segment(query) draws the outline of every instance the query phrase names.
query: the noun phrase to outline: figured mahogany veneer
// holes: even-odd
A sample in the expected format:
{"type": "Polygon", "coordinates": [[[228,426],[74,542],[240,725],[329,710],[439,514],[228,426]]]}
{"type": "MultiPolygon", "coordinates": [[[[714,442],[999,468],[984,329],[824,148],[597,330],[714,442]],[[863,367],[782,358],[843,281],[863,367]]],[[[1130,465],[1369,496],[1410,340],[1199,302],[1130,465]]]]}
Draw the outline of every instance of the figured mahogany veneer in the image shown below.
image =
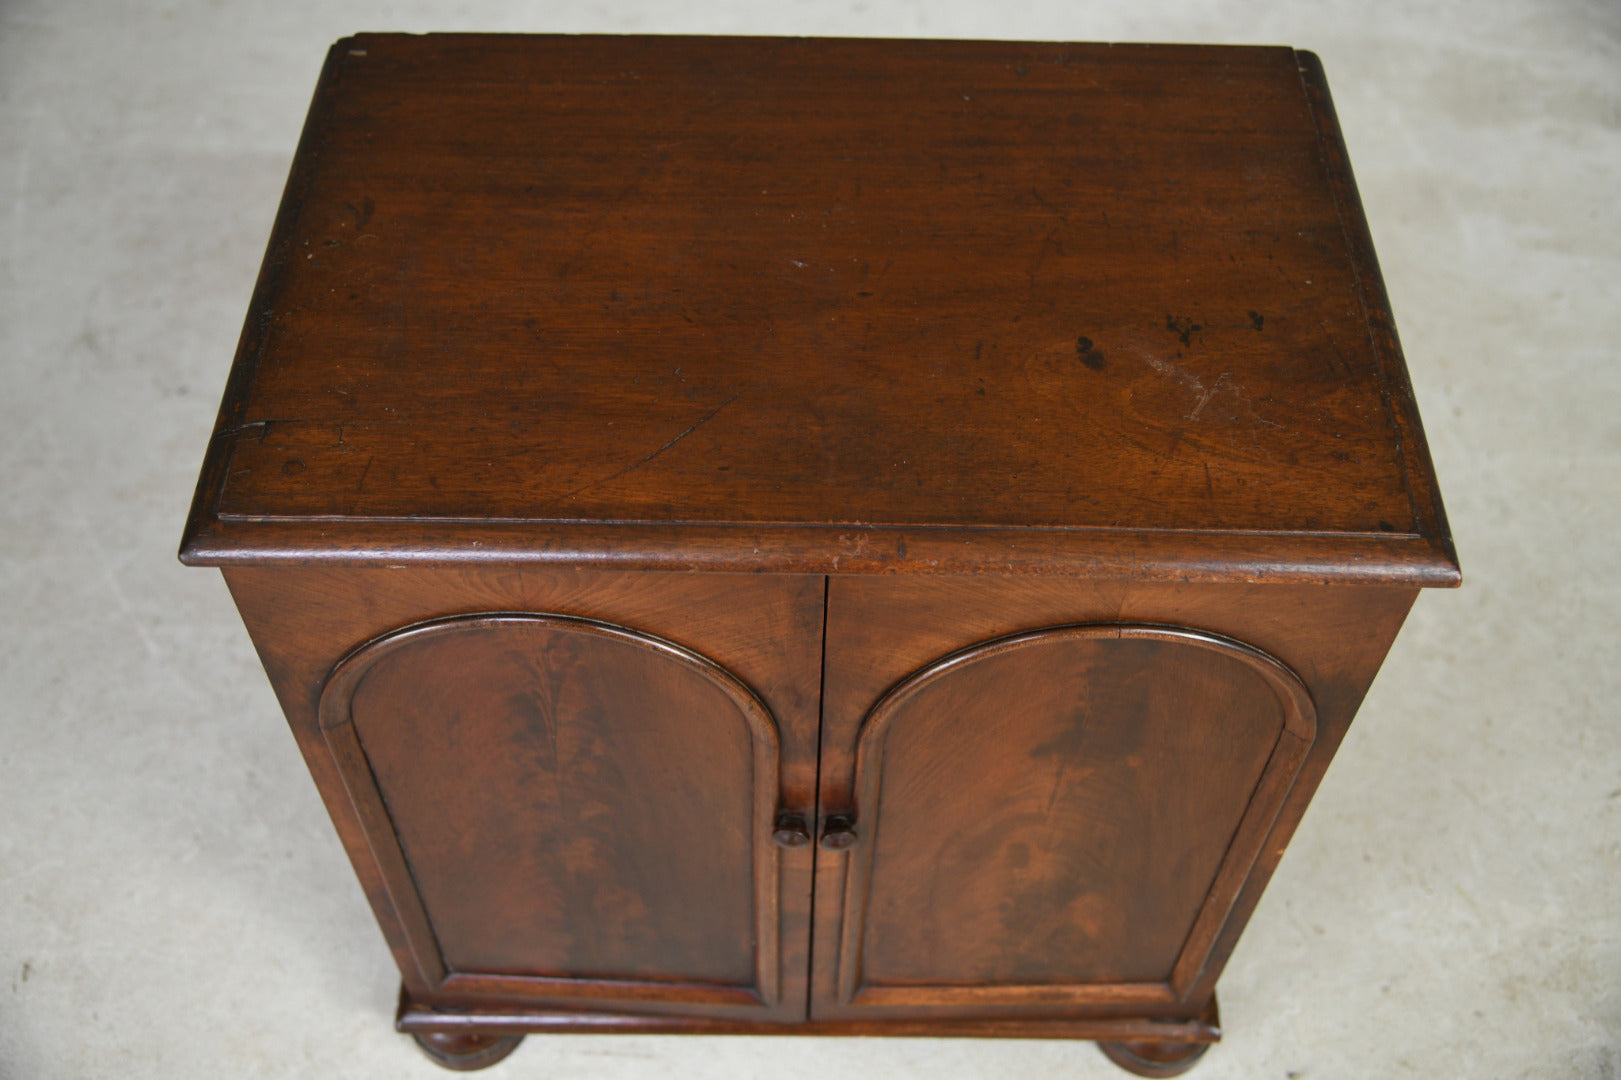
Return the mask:
{"type": "MultiPolygon", "coordinates": [[[[435,620],[381,636],[344,660],[326,681],[320,704],[321,725],[407,934],[418,970],[427,981],[455,989],[464,972],[583,972],[636,997],[737,1004],[774,1003],[779,995],[778,850],[758,840],[771,832],[780,785],[778,731],[768,711],[746,686],[703,657],[645,634],[573,617],[503,614],[435,620]],[[497,880],[468,876],[466,866],[503,866],[497,880]],[[581,933],[608,924],[611,935],[581,933]],[[714,784],[714,775],[741,783],[714,784]]],[[[482,985],[495,992],[580,991],[577,979],[484,975],[482,985]]]]}
{"type": "Polygon", "coordinates": [[[1437,484],[1320,66],[1291,49],[850,40],[360,35],[334,45],[318,85],[200,478],[180,557],[221,567],[402,974],[398,1027],[451,1069],[492,1065],[527,1031],[956,1035],[1098,1039],[1114,1062],[1142,1075],[1176,1075],[1220,1036],[1214,984],[1419,589],[1460,580],[1437,484]]]}
{"type": "Polygon", "coordinates": [[[1044,629],[982,643],[930,665],[886,694],[862,724],[850,818],[859,806],[866,838],[846,869],[837,1001],[816,1003],[829,1015],[858,1015],[862,1006],[923,1007],[963,1003],[1023,1006],[1176,1002],[1192,985],[1317,732],[1310,694],[1293,673],[1263,653],[1209,634],[1154,626],[1103,624],[1044,629]]]}

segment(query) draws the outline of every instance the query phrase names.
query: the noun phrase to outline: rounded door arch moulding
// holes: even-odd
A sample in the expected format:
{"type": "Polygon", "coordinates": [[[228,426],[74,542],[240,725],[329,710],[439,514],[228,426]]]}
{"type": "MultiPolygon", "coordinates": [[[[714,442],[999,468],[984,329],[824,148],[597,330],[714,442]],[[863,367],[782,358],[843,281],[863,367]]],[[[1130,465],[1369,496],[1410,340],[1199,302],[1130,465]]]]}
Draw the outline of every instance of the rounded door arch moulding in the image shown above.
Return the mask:
{"type": "Polygon", "coordinates": [[[776,723],[767,706],[749,686],[722,666],[699,653],[658,636],[613,623],[581,616],[519,611],[497,611],[454,615],[409,624],[377,637],[357,647],[335,665],[322,692],[319,710],[321,727],[328,730],[348,719],[339,709],[340,698],[345,706],[355,687],[371,667],[392,652],[426,636],[516,624],[555,627],[577,633],[600,636],[649,648],[702,674],[734,700],[756,734],[776,747],[780,741],[776,723]]]}
{"type": "Polygon", "coordinates": [[[1134,623],[1057,625],[993,638],[943,656],[896,684],[869,710],[857,737],[851,807],[856,834],[845,882],[833,1015],[898,1015],[908,1010],[972,1006],[1008,1010],[1115,1005],[1185,1005],[1317,734],[1316,710],[1310,693],[1296,673],[1265,652],[1228,637],[1182,626],[1134,623]],[[930,937],[937,916],[973,930],[956,939],[996,943],[971,953],[930,937]],[[1152,916],[1130,910],[1132,895],[1178,897],[1152,916]]]}
{"type": "Polygon", "coordinates": [[[1029,646],[1063,639],[1158,640],[1224,653],[1242,661],[1264,676],[1290,707],[1285,710],[1285,726],[1299,737],[1311,742],[1316,732],[1316,710],[1309,690],[1296,672],[1266,652],[1228,636],[1182,626],[1148,623],[1082,623],[1060,625],[999,636],[955,651],[927,665],[892,687],[870,710],[861,727],[861,747],[865,747],[870,740],[882,737],[883,731],[903,703],[932,682],[967,664],[1029,646]]]}
{"type": "Polygon", "coordinates": [[[776,1006],[781,997],[778,849],[770,840],[779,793],[780,737],[773,715],[755,692],[726,669],[690,649],[632,628],[576,616],[504,611],[460,615],[406,625],[370,640],[335,665],[321,693],[318,718],[425,986],[444,994],[495,993],[514,998],[579,1004],[667,1000],[747,1012],[776,1006]],[[695,906],[706,918],[681,917],[695,906]]]}

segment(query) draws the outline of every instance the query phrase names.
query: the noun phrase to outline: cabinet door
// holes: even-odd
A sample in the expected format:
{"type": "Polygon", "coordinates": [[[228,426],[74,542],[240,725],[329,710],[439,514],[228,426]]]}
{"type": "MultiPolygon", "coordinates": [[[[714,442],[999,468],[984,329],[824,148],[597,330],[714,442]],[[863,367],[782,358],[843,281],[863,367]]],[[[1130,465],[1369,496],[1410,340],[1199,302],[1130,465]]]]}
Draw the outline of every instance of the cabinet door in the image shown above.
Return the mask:
{"type": "Polygon", "coordinates": [[[769,710],[742,682],[694,652],[632,629],[578,617],[486,613],[430,621],[375,638],[336,667],[320,699],[320,722],[422,979],[442,999],[500,999],[603,1008],[671,1008],[691,1014],[774,1016],[781,1011],[778,848],[770,841],[779,793],[779,734],[769,710]]]}
{"type": "Polygon", "coordinates": [[[1148,625],[1069,625],[1003,636],[941,658],[896,685],[861,722],[850,781],[824,776],[824,792],[848,792],[824,802],[823,815],[853,818],[853,833],[818,853],[818,922],[813,1017],[838,1018],[927,1015],[1055,1015],[1112,1009],[1154,1013],[1175,1009],[1194,986],[1315,736],[1315,712],[1305,686],[1277,661],[1236,641],[1192,630],[1148,625]]]}

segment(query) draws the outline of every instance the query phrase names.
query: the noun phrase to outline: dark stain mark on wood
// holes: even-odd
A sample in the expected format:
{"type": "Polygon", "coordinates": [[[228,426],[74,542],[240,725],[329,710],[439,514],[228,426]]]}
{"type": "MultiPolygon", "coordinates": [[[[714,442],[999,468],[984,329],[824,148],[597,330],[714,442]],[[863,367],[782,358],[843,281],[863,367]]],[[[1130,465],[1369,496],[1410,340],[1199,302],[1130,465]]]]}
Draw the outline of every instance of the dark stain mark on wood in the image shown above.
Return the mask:
{"type": "Polygon", "coordinates": [[[1088,368],[1095,371],[1103,370],[1106,365],[1106,360],[1102,352],[1096,348],[1092,340],[1084,336],[1079,336],[1076,341],[1076,350],[1078,358],[1088,368]]]}
{"type": "Polygon", "coordinates": [[[345,202],[345,208],[355,217],[355,225],[357,229],[362,228],[368,223],[374,213],[375,207],[374,201],[369,197],[364,197],[358,206],[351,202],[345,202]]]}
{"type": "Polygon", "coordinates": [[[1166,328],[1178,336],[1183,346],[1190,346],[1191,335],[1203,329],[1202,325],[1193,322],[1186,318],[1166,315],[1166,328]]]}
{"type": "Polygon", "coordinates": [[[1254,330],[1258,332],[1262,331],[1264,326],[1264,316],[1254,310],[1248,312],[1249,319],[1254,330]]]}

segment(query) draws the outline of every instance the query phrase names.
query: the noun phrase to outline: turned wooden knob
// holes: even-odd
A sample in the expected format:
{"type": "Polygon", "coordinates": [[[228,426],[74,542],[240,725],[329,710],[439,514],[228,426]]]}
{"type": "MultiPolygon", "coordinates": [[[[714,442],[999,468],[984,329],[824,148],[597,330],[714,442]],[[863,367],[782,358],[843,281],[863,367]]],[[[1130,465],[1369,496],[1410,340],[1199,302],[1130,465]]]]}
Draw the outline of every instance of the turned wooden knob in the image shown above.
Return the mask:
{"type": "Polygon", "coordinates": [[[772,836],[773,841],[783,848],[798,848],[809,844],[811,837],[810,830],[804,815],[790,812],[784,812],[777,815],[772,836]]]}
{"type": "Polygon", "coordinates": [[[858,838],[854,828],[854,819],[852,815],[844,814],[832,814],[827,817],[825,823],[820,843],[824,849],[837,851],[847,849],[853,845],[858,838]]]}

